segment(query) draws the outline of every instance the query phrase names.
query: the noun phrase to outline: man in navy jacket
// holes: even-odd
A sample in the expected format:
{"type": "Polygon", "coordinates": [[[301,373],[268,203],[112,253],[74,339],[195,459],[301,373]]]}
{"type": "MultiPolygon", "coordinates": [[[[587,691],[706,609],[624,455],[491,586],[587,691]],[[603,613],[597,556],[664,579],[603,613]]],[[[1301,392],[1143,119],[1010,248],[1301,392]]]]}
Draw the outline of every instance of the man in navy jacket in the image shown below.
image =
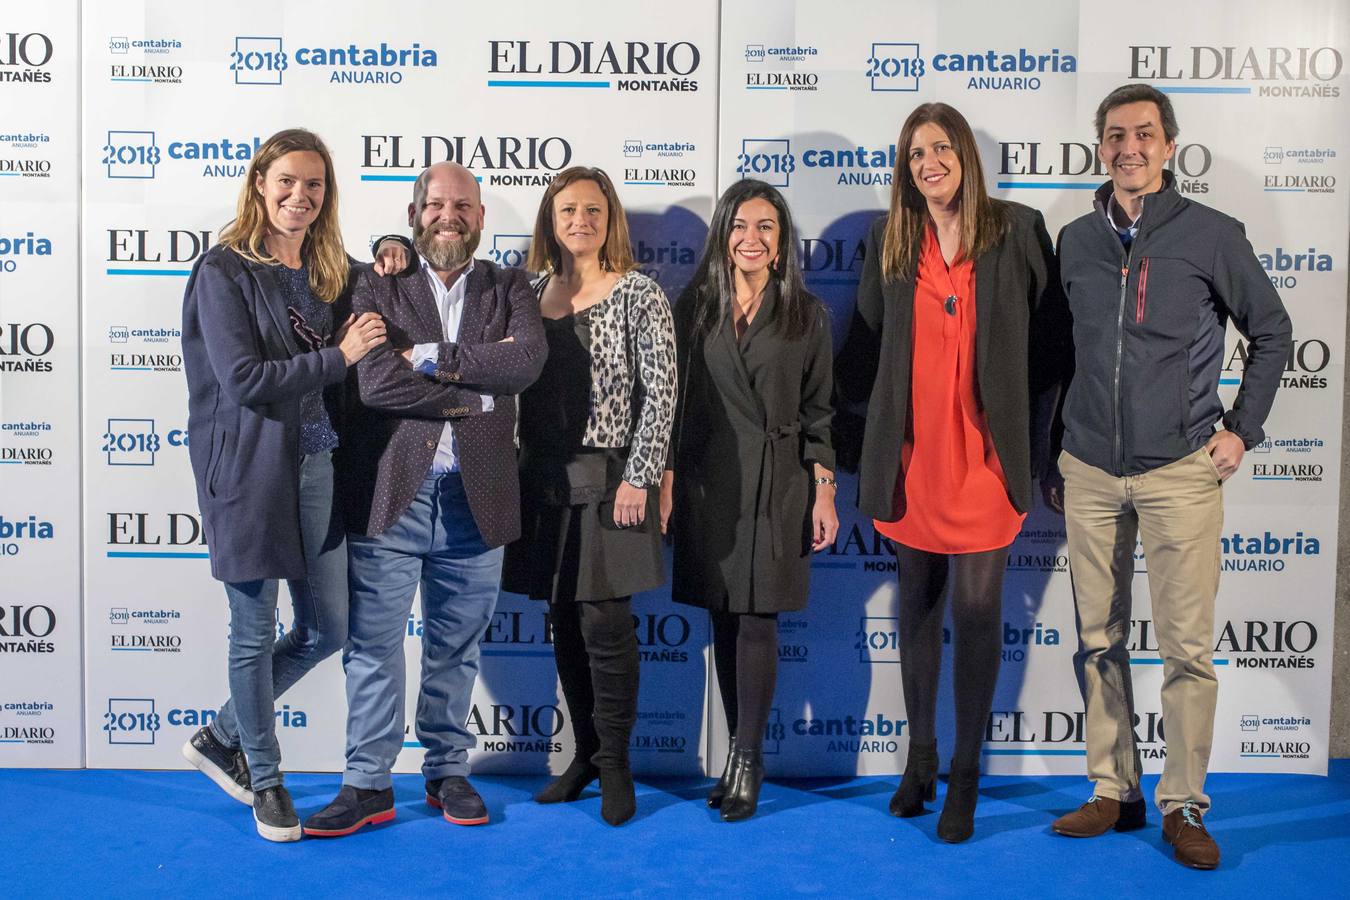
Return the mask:
{"type": "Polygon", "coordinates": [[[1053,823],[1060,834],[1086,838],[1144,825],[1139,754],[1135,744],[1128,636],[1136,534],[1141,538],[1147,563],[1154,627],[1164,667],[1161,697],[1168,756],[1154,799],[1164,816],[1163,833],[1179,862],[1202,870],[1218,866],[1219,850],[1202,823],[1210,804],[1203,788],[1212,742],[1217,682],[1212,662],[1214,609],[1219,580],[1223,481],[1236,472],[1245,451],[1260,443],[1291,341],[1290,319],[1237,221],[1180,195],[1164,165],[1173,156],[1178,127],[1168,97],[1147,84],[1116,88],[1097,108],[1098,153],[1112,180],[1098,189],[1093,211],[1066,226],[1060,241],[1061,276],[1073,318],[1075,370],[1063,409],[1062,497],[1081,644],[1075,662],[1085,703],[1088,776],[1095,784],[1092,800],[1053,823]],[[1229,319],[1250,342],[1244,377],[1232,407],[1225,410],[1217,391],[1229,319]]]}
{"type": "Polygon", "coordinates": [[[468,781],[467,751],[476,740],[465,726],[479,659],[479,642],[495,609],[504,545],[520,535],[519,496],[514,438],[515,397],[538,377],[547,351],[537,305],[526,274],[473,257],[484,222],[478,181],[462,166],[443,162],[425,170],[416,182],[409,214],[420,263],[395,276],[364,272],[353,293],[353,311],[381,313],[390,341],[356,366],[356,381],[361,403],[343,443],[342,482],[346,497],[352,589],[349,639],[344,655],[348,697],[347,762],[338,798],[305,822],[306,835],[339,836],[394,817],[390,771],[404,744],[404,634],[414,592],[420,585],[425,619],[416,733],[423,748],[427,801],[453,823],[469,825],[488,821],[482,800],[468,781]]]}

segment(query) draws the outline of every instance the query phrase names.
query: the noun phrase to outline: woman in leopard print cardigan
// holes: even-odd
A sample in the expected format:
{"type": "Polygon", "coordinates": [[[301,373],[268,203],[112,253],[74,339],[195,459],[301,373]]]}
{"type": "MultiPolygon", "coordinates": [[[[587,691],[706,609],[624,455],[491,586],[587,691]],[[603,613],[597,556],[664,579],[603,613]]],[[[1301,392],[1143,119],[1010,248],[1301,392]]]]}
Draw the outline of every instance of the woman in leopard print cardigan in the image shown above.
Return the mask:
{"type": "Polygon", "coordinates": [[[630,819],[637,808],[627,749],[637,710],[639,657],[630,604],[631,594],[659,586],[664,580],[657,496],[674,415],[676,388],[673,322],[669,304],[659,285],[635,270],[624,212],[609,177],[600,169],[575,167],[558,174],[543,196],[532,239],[528,268],[545,272],[536,285],[550,353],[540,379],[520,397],[522,538],[506,549],[503,589],[549,601],[555,657],[576,740],[576,756],[565,773],[534,798],[541,803],[572,801],[598,776],[601,782],[602,818],[616,826],[630,819]]]}

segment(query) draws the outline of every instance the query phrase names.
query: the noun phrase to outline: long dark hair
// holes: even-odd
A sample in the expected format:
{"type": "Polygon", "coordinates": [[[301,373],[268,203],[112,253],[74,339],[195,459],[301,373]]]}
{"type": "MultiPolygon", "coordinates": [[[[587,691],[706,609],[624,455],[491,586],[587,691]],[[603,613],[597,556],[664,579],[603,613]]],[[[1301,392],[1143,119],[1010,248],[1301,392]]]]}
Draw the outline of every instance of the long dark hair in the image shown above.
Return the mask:
{"type": "Polygon", "coordinates": [[[785,338],[798,339],[806,334],[816,313],[817,302],[807,293],[796,250],[793,223],[786,201],[778,190],[764,181],[745,179],[735,183],[723,193],[714,211],[703,253],[694,276],[681,295],[679,303],[695,303],[693,318],[695,335],[704,335],[721,326],[730,316],[735,291],[733,265],[727,250],[735,216],[742,203],[754,199],[765,199],[775,208],[779,222],[779,239],[776,258],[770,270],[770,285],[777,291],[779,304],[774,323],[785,338]]]}
{"type": "Polygon", "coordinates": [[[1006,210],[987,195],[978,148],[971,127],[959,111],[945,103],[929,102],[916,107],[903,124],[898,140],[889,211],[882,250],[881,270],[887,281],[903,280],[914,277],[929,217],[926,200],[914,183],[909,164],[909,153],[915,131],[924,124],[935,124],[947,134],[962,169],[961,183],[956,196],[960,204],[961,259],[974,260],[997,244],[1008,230],[1006,210]]]}

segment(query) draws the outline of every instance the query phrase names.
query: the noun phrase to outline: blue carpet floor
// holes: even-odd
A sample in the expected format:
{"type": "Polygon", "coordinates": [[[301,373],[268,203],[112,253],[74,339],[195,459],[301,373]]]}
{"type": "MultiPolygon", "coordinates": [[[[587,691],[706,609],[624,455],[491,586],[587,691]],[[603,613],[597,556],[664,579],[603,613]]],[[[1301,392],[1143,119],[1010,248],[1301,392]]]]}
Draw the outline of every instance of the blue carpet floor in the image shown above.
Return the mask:
{"type": "MultiPolygon", "coordinates": [[[[1153,809],[1148,829],[1089,840],[1059,838],[1048,831],[1054,817],[1085,799],[1082,778],[984,778],[974,838],[963,845],[947,846],[935,838],[936,813],[902,821],[885,814],[895,780],[875,777],[766,784],[757,818],[726,825],[704,806],[707,780],[650,780],[639,784],[639,816],[618,830],[602,822],[595,790],[573,805],[542,807],[529,801],[543,777],[475,777],[493,818],[490,826],[469,828],[451,826],[423,804],[420,778],[397,776],[398,819],[347,838],[274,845],[257,838],[249,812],[196,773],[169,772],[0,770],[1,895],[16,897],[161,895],[343,897],[420,896],[520,897],[736,895],[758,897],[801,895],[840,896],[1024,897],[1107,896],[1350,897],[1350,761],[1333,762],[1331,777],[1216,775],[1209,780],[1215,811],[1209,825],[1224,854],[1219,871],[1187,871],[1173,861],[1153,809]]],[[[325,804],[337,787],[336,775],[290,775],[287,780],[302,817],[325,804]]]]}

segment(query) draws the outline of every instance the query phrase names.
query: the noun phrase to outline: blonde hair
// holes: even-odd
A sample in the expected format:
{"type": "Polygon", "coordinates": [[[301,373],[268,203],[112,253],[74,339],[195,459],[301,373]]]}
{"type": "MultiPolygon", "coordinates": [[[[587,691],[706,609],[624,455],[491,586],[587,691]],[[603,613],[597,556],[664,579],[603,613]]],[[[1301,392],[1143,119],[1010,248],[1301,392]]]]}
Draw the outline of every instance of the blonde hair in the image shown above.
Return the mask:
{"type": "Polygon", "coordinates": [[[998,243],[1008,229],[1006,210],[988,196],[978,149],[972,130],[960,112],[945,103],[934,102],[919,105],[905,121],[896,145],[896,158],[889,211],[880,262],[883,275],[890,281],[914,278],[929,216],[926,200],[913,181],[909,165],[909,152],[915,131],[924,124],[937,124],[947,135],[962,169],[961,182],[956,195],[960,205],[959,219],[962,259],[974,260],[998,243]]]}
{"type": "Polygon", "coordinates": [[[608,175],[600,168],[576,166],[560,172],[551,182],[543,195],[537,215],[525,269],[533,272],[558,271],[562,263],[562,250],[556,239],[553,206],[553,200],[564,188],[578,181],[589,180],[598,185],[608,204],[607,233],[599,254],[600,265],[604,270],[623,274],[636,267],[625,213],[613,184],[608,175]]]}
{"type": "Polygon", "coordinates": [[[349,264],[338,221],[338,193],[331,156],[325,144],[316,134],[304,129],[287,129],[273,135],[264,142],[251,161],[239,194],[235,218],[221,230],[219,242],[244,258],[265,265],[280,264],[266,249],[265,242],[270,226],[264,199],[255,186],[259,176],[264,177],[274,161],[292,152],[312,152],[321,156],[325,171],[324,199],[317,218],[307,231],[300,253],[309,270],[309,287],[315,298],[330,304],[345,290],[348,278],[349,264]]]}

